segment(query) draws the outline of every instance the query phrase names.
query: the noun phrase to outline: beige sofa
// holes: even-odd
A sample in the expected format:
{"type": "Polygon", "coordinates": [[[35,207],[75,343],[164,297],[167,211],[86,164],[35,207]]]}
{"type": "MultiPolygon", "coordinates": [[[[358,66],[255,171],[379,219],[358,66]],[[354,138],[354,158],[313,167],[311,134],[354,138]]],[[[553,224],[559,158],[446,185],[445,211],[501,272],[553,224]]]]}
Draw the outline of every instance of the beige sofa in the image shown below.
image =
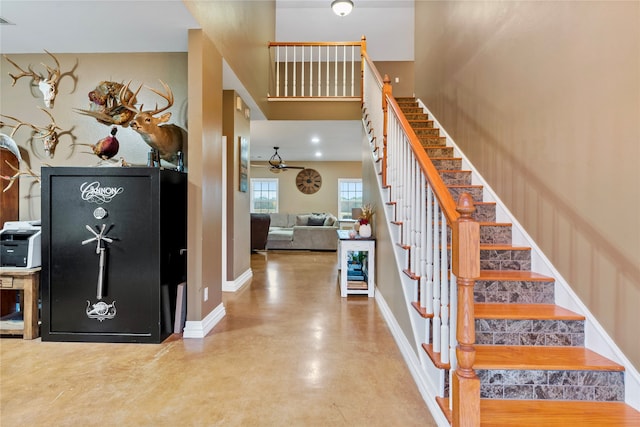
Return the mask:
{"type": "Polygon", "coordinates": [[[336,217],[329,213],[305,213],[301,214],[271,213],[271,221],[268,235],[266,249],[278,249],[311,250],[333,251],[337,250],[338,239],[337,235],[337,231],[339,224],[336,217]]]}

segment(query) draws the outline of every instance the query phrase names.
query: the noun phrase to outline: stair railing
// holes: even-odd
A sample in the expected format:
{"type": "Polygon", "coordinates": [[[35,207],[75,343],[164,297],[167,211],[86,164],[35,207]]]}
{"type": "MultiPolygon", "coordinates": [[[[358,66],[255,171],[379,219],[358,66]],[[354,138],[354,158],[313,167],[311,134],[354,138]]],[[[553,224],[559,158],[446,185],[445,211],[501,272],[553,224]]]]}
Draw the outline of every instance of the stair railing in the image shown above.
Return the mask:
{"type": "Polygon", "coordinates": [[[271,70],[268,99],[272,101],[285,100],[310,100],[314,101],[323,100],[335,101],[344,100],[350,101],[361,99],[362,89],[362,54],[366,49],[366,40],[363,35],[361,41],[355,42],[269,42],[268,46],[270,54],[271,70]]]}
{"type": "MultiPolygon", "coordinates": [[[[465,192],[456,203],[398,104],[393,97],[388,76],[382,81],[367,53],[363,52],[364,62],[363,119],[370,135],[370,143],[382,177],[381,184],[388,190],[390,204],[394,207],[391,221],[399,227],[397,244],[405,250],[404,274],[417,282],[407,306],[421,312],[425,323],[424,337],[417,337],[418,342],[422,341],[436,368],[454,370],[451,379],[450,406],[454,426],[478,426],[480,417],[480,383],[473,368],[475,356],[475,340],[473,287],[480,272],[479,249],[480,236],[479,224],[471,217],[475,209],[470,195],[465,192]]],[[[438,393],[444,398],[444,383],[438,393]]]]}

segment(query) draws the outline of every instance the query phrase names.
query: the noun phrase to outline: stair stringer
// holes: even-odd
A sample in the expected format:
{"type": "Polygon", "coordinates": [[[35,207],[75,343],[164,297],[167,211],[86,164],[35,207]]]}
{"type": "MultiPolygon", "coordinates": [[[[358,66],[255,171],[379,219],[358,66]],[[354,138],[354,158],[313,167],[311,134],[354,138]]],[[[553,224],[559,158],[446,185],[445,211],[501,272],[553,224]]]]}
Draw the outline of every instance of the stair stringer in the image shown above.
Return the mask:
{"type": "MultiPolygon", "coordinates": [[[[429,320],[423,318],[412,306],[412,302],[416,300],[416,288],[415,281],[403,273],[403,267],[406,263],[407,250],[391,242],[395,262],[398,282],[401,284],[404,304],[411,326],[412,337],[410,339],[400,326],[392,311],[387,304],[381,291],[377,289],[375,295],[375,299],[400,351],[423,398],[438,425],[450,427],[450,423],[437,403],[436,397],[443,397],[447,371],[437,368],[422,349],[422,343],[429,340],[425,339],[429,325],[429,320]]],[[[367,161],[371,162],[377,178],[375,187],[376,197],[384,209],[377,209],[376,218],[377,227],[384,226],[392,241],[398,241],[399,226],[391,222],[395,219],[391,215],[395,207],[386,205],[389,200],[389,189],[382,186],[381,164],[373,150],[374,146],[371,138],[366,131],[366,124],[363,120],[365,132],[363,139],[363,150],[366,144],[368,155],[367,161]]]]}
{"type": "Polygon", "coordinates": [[[583,315],[585,319],[585,347],[598,353],[624,366],[625,370],[625,403],[640,411],[640,373],[624,354],[586,306],[557,269],[553,265],[540,248],[464,154],[434,115],[421,100],[417,99],[418,104],[429,116],[434,122],[434,127],[440,128],[441,136],[446,137],[446,145],[453,147],[455,156],[461,158],[463,169],[472,170],[472,184],[482,185],[484,189],[483,196],[483,202],[496,202],[496,222],[510,222],[512,226],[512,244],[531,247],[531,270],[555,278],[555,303],[560,306],[583,315]]]}

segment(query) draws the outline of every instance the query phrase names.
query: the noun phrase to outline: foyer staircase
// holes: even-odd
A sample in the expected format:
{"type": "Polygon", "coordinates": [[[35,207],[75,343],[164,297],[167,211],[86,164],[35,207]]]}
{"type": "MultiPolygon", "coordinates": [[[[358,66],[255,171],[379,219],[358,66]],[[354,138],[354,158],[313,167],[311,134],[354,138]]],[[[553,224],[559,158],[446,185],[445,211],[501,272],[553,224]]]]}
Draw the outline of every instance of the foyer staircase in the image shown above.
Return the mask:
{"type": "MultiPolygon", "coordinates": [[[[477,209],[473,216],[480,224],[480,240],[481,274],[474,287],[476,343],[475,371],[480,380],[481,408],[481,426],[640,426],[640,413],[624,403],[624,367],[585,347],[585,317],[554,304],[554,279],[531,271],[531,248],[512,245],[512,224],[496,222],[496,204],[483,202],[483,186],[472,185],[471,171],[462,170],[462,159],[454,157],[453,147],[446,147],[446,140],[414,98],[395,98],[455,201],[463,191],[472,195],[477,209]]],[[[433,352],[431,343],[424,343],[422,347],[437,367],[448,370],[450,365],[441,363],[438,354],[433,352]]],[[[451,423],[447,396],[438,399],[438,403],[451,423]]],[[[430,317],[417,301],[412,304],[422,317],[430,317]]],[[[405,273],[412,276],[407,265],[405,273]]]]}

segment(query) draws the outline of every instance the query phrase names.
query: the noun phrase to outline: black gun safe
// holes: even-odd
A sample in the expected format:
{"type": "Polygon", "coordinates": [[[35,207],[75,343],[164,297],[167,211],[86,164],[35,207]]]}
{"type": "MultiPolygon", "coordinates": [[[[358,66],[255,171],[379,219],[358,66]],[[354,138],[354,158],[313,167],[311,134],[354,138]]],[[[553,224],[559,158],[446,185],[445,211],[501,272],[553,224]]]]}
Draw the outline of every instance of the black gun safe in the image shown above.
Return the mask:
{"type": "Polygon", "coordinates": [[[42,167],[42,341],[55,341],[160,343],[172,333],[175,313],[176,286],[186,280],[186,232],[187,174],[171,170],[142,167],[123,168],[111,167],[42,167]]]}

